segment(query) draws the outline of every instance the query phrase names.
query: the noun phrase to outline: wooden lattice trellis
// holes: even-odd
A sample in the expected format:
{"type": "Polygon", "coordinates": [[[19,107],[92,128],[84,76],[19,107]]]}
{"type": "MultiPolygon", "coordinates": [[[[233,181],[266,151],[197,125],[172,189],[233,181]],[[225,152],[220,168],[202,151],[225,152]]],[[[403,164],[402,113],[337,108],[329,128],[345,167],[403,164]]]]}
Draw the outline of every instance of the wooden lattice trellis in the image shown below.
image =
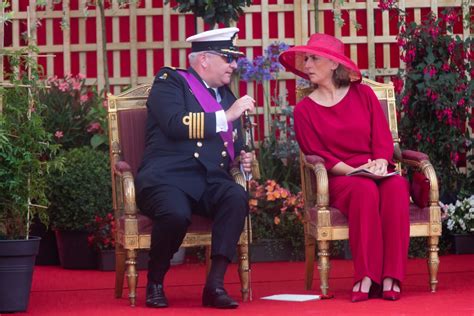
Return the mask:
{"type": "MultiPolygon", "coordinates": [[[[50,0],[46,8],[32,10],[31,19],[42,21],[34,31],[34,39],[41,53],[55,55],[39,59],[39,63],[44,66],[46,76],[56,75],[61,77],[69,73],[83,73],[87,76],[86,85],[97,85],[100,91],[105,83],[102,47],[103,40],[107,42],[108,70],[112,92],[117,93],[123,88],[151,82],[155,74],[162,65],[169,65],[185,68],[190,45],[184,41],[187,37],[206,28],[201,20],[195,21],[194,16],[180,14],[171,9],[174,3],[165,5],[162,0],[144,0],[127,8],[119,8],[115,1],[105,10],[106,20],[106,39],[102,35],[102,27],[99,17],[99,10],[92,6],[86,15],[85,0],[64,0],[56,5],[50,0]]],[[[404,65],[400,63],[396,36],[398,32],[396,18],[378,8],[378,1],[347,0],[341,5],[339,0],[294,0],[254,0],[252,6],[245,9],[245,14],[236,25],[240,28],[239,44],[250,59],[263,53],[263,49],[273,42],[280,41],[292,45],[304,44],[310,35],[317,31],[334,35],[347,44],[348,53],[367,77],[387,81],[404,65]],[[346,23],[341,28],[333,19],[333,10],[339,13],[346,23]],[[353,21],[357,21],[363,27],[357,30],[353,21]]],[[[28,6],[35,8],[36,0],[10,0],[11,10],[15,12],[13,22],[0,28],[0,49],[14,50],[25,46],[26,42],[20,38],[25,29],[28,6]]],[[[473,12],[473,4],[463,5],[463,0],[401,0],[398,5],[407,12],[413,21],[420,21],[429,10],[439,12],[446,7],[456,7],[463,15],[473,12]]],[[[293,74],[284,72],[278,76],[277,91],[288,91],[287,102],[291,105],[295,103],[295,78],[293,74]]],[[[263,90],[270,91],[269,85],[264,85],[264,89],[256,89],[256,85],[252,82],[241,85],[242,92],[255,96],[260,106],[266,103],[263,90]]],[[[464,37],[470,36],[469,29],[462,29],[461,21],[454,31],[464,37]]],[[[0,58],[0,68],[7,66],[5,58],[0,58]]],[[[268,135],[269,125],[261,129],[268,135]]],[[[4,80],[4,73],[0,72],[0,80],[4,80]]],[[[271,114],[265,111],[266,119],[271,114]]]]}

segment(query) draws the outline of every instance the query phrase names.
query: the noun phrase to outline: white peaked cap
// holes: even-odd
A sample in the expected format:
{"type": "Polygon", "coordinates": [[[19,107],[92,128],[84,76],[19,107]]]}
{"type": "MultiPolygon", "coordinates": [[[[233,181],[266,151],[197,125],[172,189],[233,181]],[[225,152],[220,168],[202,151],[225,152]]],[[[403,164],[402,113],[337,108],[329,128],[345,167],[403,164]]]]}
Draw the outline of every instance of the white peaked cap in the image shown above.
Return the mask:
{"type": "Polygon", "coordinates": [[[213,41],[226,41],[231,40],[234,36],[236,34],[239,32],[239,29],[235,27],[230,27],[226,28],[216,29],[205,31],[189,37],[185,40],[188,42],[192,42],[213,41]]]}
{"type": "Polygon", "coordinates": [[[239,29],[235,27],[224,28],[211,30],[207,31],[188,37],[185,41],[192,43],[192,52],[207,51],[216,51],[220,52],[224,54],[232,54],[243,55],[243,53],[239,51],[237,46],[235,44],[236,39],[239,29]]]}

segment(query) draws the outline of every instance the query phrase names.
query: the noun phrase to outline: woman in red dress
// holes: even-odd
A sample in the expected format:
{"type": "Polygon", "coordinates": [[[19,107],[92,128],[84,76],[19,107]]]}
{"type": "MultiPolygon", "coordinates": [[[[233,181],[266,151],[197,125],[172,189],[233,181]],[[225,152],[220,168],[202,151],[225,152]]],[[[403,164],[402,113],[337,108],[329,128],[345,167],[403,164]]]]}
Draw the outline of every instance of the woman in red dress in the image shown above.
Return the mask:
{"type": "Polygon", "coordinates": [[[380,104],[371,88],[361,83],[361,73],[355,64],[344,55],[344,44],[334,37],[318,33],[311,36],[307,45],[293,47],[280,55],[280,62],[290,71],[310,81],[314,87],[313,92],[299,102],[294,110],[295,130],[299,145],[304,154],[309,155],[313,154],[324,158],[329,177],[330,206],[337,208],[347,216],[349,228],[349,240],[355,268],[354,285],[352,291],[352,302],[363,301],[369,299],[369,291],[376,292],[382,287],[384,300],[398,300],[400,296],[400,285],[405,276],[409,241],[409,196],[408,183],[403,177],[396,175],[379,180],[357,176],[347,176],[348,173],[360,168],[366,168],[378,175],[384,175],[395,167],[392,160],[393,150],[393,143],[388,124],[380,104]]]}

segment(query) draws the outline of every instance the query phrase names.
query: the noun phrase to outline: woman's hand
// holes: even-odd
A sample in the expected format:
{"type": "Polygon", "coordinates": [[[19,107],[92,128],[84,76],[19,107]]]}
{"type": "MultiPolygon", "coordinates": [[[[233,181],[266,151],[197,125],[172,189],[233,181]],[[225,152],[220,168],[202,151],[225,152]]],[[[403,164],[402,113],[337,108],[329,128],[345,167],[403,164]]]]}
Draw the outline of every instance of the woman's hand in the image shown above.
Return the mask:
{"type": "Polygon", "coordinates": [[[387,160],[383,159],[369,160],[368,163],[360,167],[362,167],[368,169],[368,170],[377,175],[383,175],[387,174],[387,168],[388,164],[387,160]]]}

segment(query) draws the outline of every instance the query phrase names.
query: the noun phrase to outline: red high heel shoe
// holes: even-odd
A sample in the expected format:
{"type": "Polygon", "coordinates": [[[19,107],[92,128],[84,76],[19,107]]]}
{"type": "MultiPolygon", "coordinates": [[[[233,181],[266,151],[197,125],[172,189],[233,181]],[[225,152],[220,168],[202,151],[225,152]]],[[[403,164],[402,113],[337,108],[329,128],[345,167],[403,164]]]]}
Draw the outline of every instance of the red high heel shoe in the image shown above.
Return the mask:
{"type": "Polygon", "coordinates": [[[386,300],[395,301],[400,299],[401,293],[401,288],[398,281],[396,280],[392,280],[392,284],[391,289],[387,291],[383,291],[383,299],[386,300]],[[400,290],[400,292],[395,291],[393,286],[397,284],[399,286],[400,290]]]}
{"type": "Polygon", "coordinates": [[[363,292],[361,291],[362,281],[359,282],[359,287],[358,291],[352,291],[351,301],[354,302],[359,302],[368,300],[369,293],[367,292],[363,292]]]}

